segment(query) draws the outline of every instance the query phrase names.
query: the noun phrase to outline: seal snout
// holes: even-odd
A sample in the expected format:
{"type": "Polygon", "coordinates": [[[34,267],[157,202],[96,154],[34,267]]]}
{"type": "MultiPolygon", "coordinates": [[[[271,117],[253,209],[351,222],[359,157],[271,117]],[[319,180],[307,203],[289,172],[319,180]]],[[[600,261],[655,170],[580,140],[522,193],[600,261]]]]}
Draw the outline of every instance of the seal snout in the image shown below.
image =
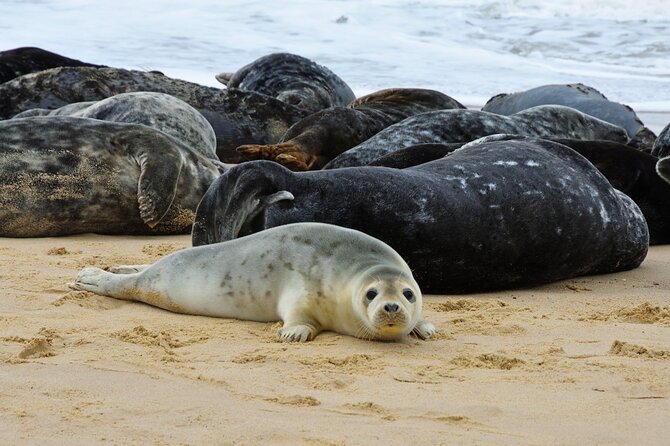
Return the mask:
{"type": "Polygon", "coordinates": [[[384,309],[387,313],[392,314],[396,313],[399,309],[399,305],[395,303],[388,303],[384,305],[384,309]]]}

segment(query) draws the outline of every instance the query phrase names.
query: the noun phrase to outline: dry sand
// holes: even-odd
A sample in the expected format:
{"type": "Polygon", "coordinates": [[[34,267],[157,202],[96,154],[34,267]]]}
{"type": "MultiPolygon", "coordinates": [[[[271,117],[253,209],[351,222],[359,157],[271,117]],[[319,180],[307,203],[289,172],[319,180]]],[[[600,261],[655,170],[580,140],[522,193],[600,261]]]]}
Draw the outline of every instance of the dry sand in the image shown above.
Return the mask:
{"type": "Polygon", "coordinates": [[[637,270],[613,275],[579,278],[532,289],[463,296],[428,296],[424,315],[441,330],[435,339],[423,342],[412,337],[401,343],[370,342],[326,332],[307,344],[278,344],[273,335],[280,325],[180,315],[139,304],[69,290],[66,286],[81,267],[150,262],[167,253],[189,245],[189,237],[116,237],[88,235],[72,237],[33,239],[0,239],[0,435],[0,444],[303,444],[307,445],[506,444],[668,444],[670,428],[670,246],[653,247],[645,263],[637,270]]]}

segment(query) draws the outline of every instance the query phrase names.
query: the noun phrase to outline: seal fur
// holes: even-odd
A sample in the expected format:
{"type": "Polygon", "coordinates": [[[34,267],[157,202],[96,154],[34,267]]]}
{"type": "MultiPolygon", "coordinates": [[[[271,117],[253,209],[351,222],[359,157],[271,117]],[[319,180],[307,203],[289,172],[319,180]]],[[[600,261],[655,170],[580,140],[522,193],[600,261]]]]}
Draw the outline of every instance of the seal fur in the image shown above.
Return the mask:
{"type": "Polygon", "coordinates": [[[646,127],[631,107],[623,104],[608,100],[606,96],[594,88],[583,84],[553,84],[541,86],[521,92],[509,94],[500,94],[492,97],[481,110],[509,116],[526,109],[540,105],[556,104],[571,107],[587,114],[624,128],[631,140],[630,144],[636,148],[649,152],[656,138],[653,132],[646,127]]]}
{"type": "Polygon", "coordinates": [[[142,125],[109,122],[84,118],[62,117],[36,117],[0,121],[0,237],[41,237],[93,232],[108,234],[173,234],[189,232],[197,204],[211,183],[219,174],[219,165],[159,131],[142,125]]]}
{"type": "Polygon", "coordinates": [[[553,105],[544,105],[524,110],[511,116],[505,116],[477,110],[442,110],[423,113],[406,119],[385,129],[369,139],[343,153],[328,163],[324,168],[334,168],[363,166],[384,155],[412,145],[427,143],[463,143],[472,141],[485,136],[504,133],[543,138],[598,139],[611,140],[624,143],[628,141],[628,137],[624,129],[565,106],[553,105]]]}
{"type": "Polygon", "coordinates": [[[435,332],[433,325],[421,320],[422,296],[409,268],[402,258],[388,245],[358,231],[317,223],[299,223],[284,226],[227,242],[181,250],[161,259],[153,265],[125,266],[109,272],[94,268],[86,268],[80,272],[71,287],[117,298],[143,302],[179,313],[232,318],[265,322],[282,320],[284,324],[277,335],[283,341],[309,341],[321,331],[328,330],[365,339],[396,340],[412,332],[425,339],[435,332]]]}
{"type": "Polygon", "coordinates": [[[65,67],[47,70],[22,76],[0,85],[0,119],[6,119],[33,108],[54,109],[76,102],[97,101],[122,93],[145,91],[164,93],[177,97],[198,110],[210,123],[217,136],[217,155],[222,162],[237,162],[242,158],[234,149],[243,144],[267,144],[277,142],[291,125],[307,115],[306,111],[265,95],[253,92],[234,89],[221,90],[171,78],[157,72],[146,72],[113,68],[65,67]]]}
{"type": "Polygon", "coordinates": [[[198,206],[192,236],[193,246],[228,240],[285,224],[308,221],[317,221],[357,229],[388,243],[407,261],[423,291],[433,293],[460,293],[535,285],[581,275],[619,271],[637,267],[645,257],[648,247],[648,228],[640,209],[629,197],[614,189],[590,162],[570,148],[547,141],[499,141],[469,145],[444,158],[405,169],[363,167],[293,173],[280,165],[266,161],[254,161],[233,167],[214,182],[198,206]],[[284,199],[265,200],[283,194],[284,199]]]}
{"type": "Polygon", "coordinates": [[[298,171],[318,169],[336,156],[368,139],[389,126],[411,116],[433,110],[466,108],[451,97],[434,90],[405,88],[397,88],[383,90],[358,98],[346,107],[334,107],[313,114],[291,126],[278,144],[268,145],[244,145],[236,149],[248,159],[268,159],[276,161],[292,170],[298,171]]]}
{"type": "MultiPolygon", "coordinates": [[[[224,83],[230,88],[236,88],[248,91],[253,91],[273,97],[281,101],[300,108],[312,113],[333,106],[345,106],[356,98],[349,86],[338,76],[329,69],[306,58],[298,55],[287,53],[273,53],[262,57],[239,69],[224,83]]],[[[223,82],[227,77],[223,74],[216,77],[223,82]]]]}

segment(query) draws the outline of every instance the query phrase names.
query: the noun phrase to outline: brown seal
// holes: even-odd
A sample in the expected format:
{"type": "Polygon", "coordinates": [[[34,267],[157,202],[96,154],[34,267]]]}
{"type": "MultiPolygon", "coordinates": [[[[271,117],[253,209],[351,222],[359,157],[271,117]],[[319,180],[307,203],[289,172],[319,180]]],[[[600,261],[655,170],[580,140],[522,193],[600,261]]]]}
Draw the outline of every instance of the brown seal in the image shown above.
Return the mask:
{"type": "Polygon", "coordinates": [[[404,88],[396,88],[379,91],[355,100],[346,107],[334,107],[313,114],[291,126],[278,144],[264,145],[243,145],[237,149],[248,159],[268,159],[276,161],[295,171],[319,169],[336,156],[368,139],[382,130],[408,117],[433,110],[454,109],[465,109],[463,105],[449,96],[435,90],[404,88]]]}

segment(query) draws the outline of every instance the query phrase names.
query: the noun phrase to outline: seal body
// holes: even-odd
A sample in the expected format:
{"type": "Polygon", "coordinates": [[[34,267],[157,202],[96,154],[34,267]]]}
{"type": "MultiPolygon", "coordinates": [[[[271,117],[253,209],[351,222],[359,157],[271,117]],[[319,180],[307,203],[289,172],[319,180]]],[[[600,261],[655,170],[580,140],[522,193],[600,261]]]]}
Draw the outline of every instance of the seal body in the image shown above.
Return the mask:
{"type": "Polygon", "coordinates": [[[167,77],[158,72],[145,72],[112,68],[66,67],[52,69],[22,76],[0,85],[0,119],[6,119],[26,110],[35,108],[54,109],[76,102],[97,101],[122,93],[142,91],[165,93],[181,99],[199,111],[210,123],[217,136],[217,155],[223,162],[236,162],[241,159],[235,148],[243,144],[265,144],[277,142],[291,125],[307,115],[306,111],[265,95],[235,89],[221,90],[167,77]]]}
{"type": "Polygon", "coordinates": [[[650,150],[656,137],[653,132],[646,127],[631,107],[620,103],[610,101],[599,91],[591,87],[579,84],[556,84],[540,86],[526,91],[509,94],[500,94],[492,97],[481,110],[504,115],[512,115],[526,109],[540,105],[556,104],[571,107],[585,113],[616,125],[625,129],[631,141],[631,145],[646,151],[650,150]]]}
{"type": "Polygon", "coordinates": [[[525,110],[509,117],[487,112],[472,110],[443,110],[424,113],[411,117],[391,126],[364,142],[340,155],[327,164],[324,168],[334,168],[363,166],[384,155],[412,145],[427,143],[450,143],[469,142],[482,137],[495,134],[514,134],[544,138],[596,139],[611,140],[624,143],[628,141],[627,133],[621,128],[568,107],[553,105],[544,105],[525,110]]]}
{"type": "Polygon", "coordinates": [[[433,293],[460,293],[535,285],[581,275],[613,272],[637,267],[645,257],[648,247],[648,228],[639,208],[630,198],[613,188],[591,163],[568,147],[546,141],[502,141],[469,145],[442,159],[405,169],[369,167],[294,173],[274,163],[263,161],[250,162],[232,168],[213,183],[198,207],[192,235],[193,245],[213,243],[285,224],[303,221],[318,221],[357,229],[388,243],[407,261],[423,291],[433,293]],[[278,190],[292,195],[277,201],[278,190]]]}
{"type": "Polygon", "coordinates": [[[668,183],[670,183],[670,157],[666,157],[661,159],[657,161],[656,170],[660,177],[668,183]]]}
{"type": "Polygon", "coordinates": [[[662,158],[670,156],[670,124],[668,124],[659,134],[653,145],[651,154],[659,158],[662,158]]]}
{"type": "MultiPolygon", "coordinates": [[[[607,179],[614,188],[624,193],[636,202],[648,223],[650,245],[670,243],[670,187],[656,172],[657,158],[627,145],[609,141],[598,141],[557,139],[553,141],[571,148],[589,160],[607,179]]],[[[372,162],[369,166],[382,166],[403,169],[444,157],[464,145],[460,144],[427,144],[412,146],[384,156],[372,162]]],[[[478,142],[515,139],[531,141],[535,139],[514,135],[495,135],[475,141],[478,142]]],[[[548,150],[553,146],[547,146],[548,150]]]]}
{"type": "Polygon", "coordinates": [[[400,256],[386,244],[357,231],[318,223],[301,223],[275,228],[235,240],[178,251],[149,266],[129,266],[117,268],[110,273],[96,268],[85,268],[78,276],[72,287],[122,299],[139,301],[180,313],[263,321],[283,320],[284,326],[277,335],[284,341],[309,341],[320,331],[329,330],[348,335],[371,339],[390,340],[401,338],[413,331],[421,337],[430,336],[435,330],[432,324],[421,321],[422,296],[409,268],[400,256]]]}
{"type": "Polygon", "coordinates": [[[216,153],[216,136],[212,127],[202,114],[182,100],[168,94],[153,92],[131,92],[119,94],[96,102],[73,103],[45,113],[39,113],[38,116],[70,116],[104,120],[114,122],[122,122],[146,125],[169,135],[208,158],[218,161],[216,153]]]}
{"type": "Polygon", "coordinates": [[[355,99],[355,95],[348,85],[338,76],[327,68],[304,57],[288,53],[274,53],[262,57],[241,68],[230,77],[225,83],[230,88],[235,88],[264,94],[300,108],[312,113],[333,106],[344,106],[355,99]]]}
{"type": "Polygon", "coordinates": [[[101,67],[101,66],[84,62],[66,57],[49,51],[34,47],[22,47],[0,52],[0,83],[6,82],[22,75],[58,67],[76,66],[101,67]]]}
{"type": "Polygon", "coordinates": [[[163,133],[142,125],[115,123],[83,118],[61,117],[36,117],[0,121],[0,237],[40,237],[92,232],[107,234],[174,234],[189,232],[198,201],[219,173],[218,165],[163,133]]]}
{"type": "Polygon", "coordinates": [[[291,126],[278,144],[262,146],[258,145],[245,145],[237,148],[247,159],[271,159],[295,171],[318,169],[336,156],[368,139],[385,128],[410,116],[433,110],[465,108],[462,104],[450,97],[435,90],[400,88],[382,90],[357,99],[347,107],[333,107],[313,114],[291,126]]]}

